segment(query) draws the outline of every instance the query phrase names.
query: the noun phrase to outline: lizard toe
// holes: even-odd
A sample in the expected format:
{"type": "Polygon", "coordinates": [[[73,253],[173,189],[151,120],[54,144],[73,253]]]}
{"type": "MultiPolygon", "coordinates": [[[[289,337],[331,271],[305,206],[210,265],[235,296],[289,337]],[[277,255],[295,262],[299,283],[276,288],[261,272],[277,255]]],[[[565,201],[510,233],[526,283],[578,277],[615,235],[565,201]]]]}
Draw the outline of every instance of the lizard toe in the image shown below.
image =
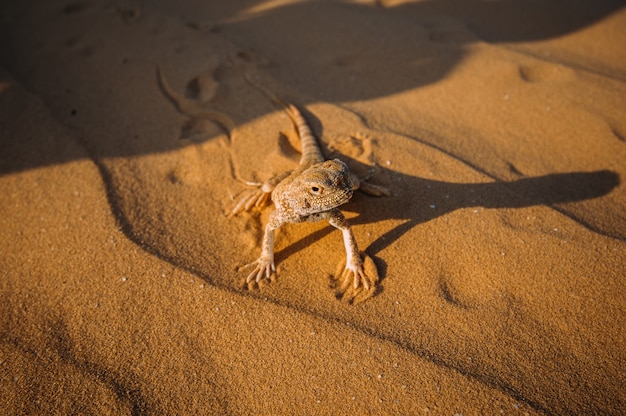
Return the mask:
{"type": "Polygon", "coordinates": [[[353,304],[359,303],[373,296],[377,287],[376,285],[379,279],[378,273],[375,265],[372,259],[366,253],[360,253],[363,260],[362,264],[352,265],[346,265],[345,259],[341,262],[335,275],[335,279],[337,282],[336,294],[338,298],[353,304]]]}

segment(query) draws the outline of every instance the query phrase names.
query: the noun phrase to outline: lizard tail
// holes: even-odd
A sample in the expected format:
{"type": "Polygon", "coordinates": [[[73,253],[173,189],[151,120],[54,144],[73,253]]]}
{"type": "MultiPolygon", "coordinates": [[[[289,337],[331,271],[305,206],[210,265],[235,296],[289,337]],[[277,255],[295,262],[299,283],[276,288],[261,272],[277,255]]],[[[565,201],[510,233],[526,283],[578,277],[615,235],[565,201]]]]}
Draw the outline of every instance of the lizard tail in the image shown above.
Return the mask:
{"type": "Polygon", "coordinates": [[[286,113],[291,119],[297,130],[301,140],[302,153],[300,165],[308,165],[323,162],[325,159],[321,151],[317,141],[306,121],[296,106],[292,104],[288,104],[274,93],[255,80],[249,72],[245,72],[244,76],[247,82],[264,94],[268,99],[284,109],[286,113]]]}
{"type": "Polygon", "coordinates": [[[325,160],[318,143],[306,121],[295,105],[290,104],[287,105],[285,110],[295,125],[301,140],[302,154],[300,164],[302,165],[306,165],[323,162],[325,160]]]}

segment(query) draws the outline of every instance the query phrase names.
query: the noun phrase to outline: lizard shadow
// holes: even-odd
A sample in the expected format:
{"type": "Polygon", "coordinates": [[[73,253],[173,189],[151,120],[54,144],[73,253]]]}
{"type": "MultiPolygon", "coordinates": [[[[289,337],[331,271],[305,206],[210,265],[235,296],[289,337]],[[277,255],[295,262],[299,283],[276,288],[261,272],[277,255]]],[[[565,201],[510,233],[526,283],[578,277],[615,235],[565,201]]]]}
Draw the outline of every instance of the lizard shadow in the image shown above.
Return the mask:
{"type": "MultiPolygon", "coordinates": [[[[386,274],[386,263],[375,256],[416,226],[460,209],[469,208],[501,209],[506,208],[522,208],[541,205],[553,208],[592,231],[615,238],[622,238],[593,227],[574,215],[560,208],[559,204],[578,202],[600,197],[609,193],[620,184],[620,176],[613,171],[605,170],[586,172],[554,173],[542,176],[524,178],[512,181],[497,181],[485,183],[457,183],[433,180],[400,173],[381,168],[381,176],[394,177],[393,184],[401,184],[402,192],[401,196],[372,197],[357,193],[346,207],[349,212],[354,209],[360,213],[357,217],[350,219],[351,225],[363,225],[392,219],[405,221],[382,234],[366,247],[362,247],[370,256],[374,257],[382,280],[386,274]]],[[[284,258],[309,246],[312,242],[321,239],[335,230],[331,227],[326,227],[311,234],[283,249],[277,255],[284,258]]]]}
{"type": "MultiPolygon", "coordinates": [[[[536,177],[525,177],[512,181],[505,181],[494,178],[493,182],[473,183],[458,183],[433,180],[402,173],[378,166],[376,176],[385,179],[392,195],[384,197],[373,197],[357,191],[351,201],[341,208],[350,211],[357,205],[358,216],[349,220],[352,225],[361,225],[387,220],[404,220],[404,222],[381,235],[367,246],[359,246],[375,259],[381,281],[386,276],[387,264],[376,255],[416,226],[457,210],[467,208],[484,208],[488,209],[521,208],[541,205],[550,207],[595,233],[622,240],[624,236],[619,231],[598,227],[586,220],[569,207],[561,205],[598,198],[608,194],[621,184],[621,178],[616,172],[609,170],[586,172],[555,173],[536,177]]],[[[285,258],[304,249],[335,230],[330,226],[312,233],[278,252],[277,257],[285,258]]],[[[354,170],[366,173],[370,167],[355,159],[330,150],[320,141],[325,154],[330,158],[337,157],[343,160],[354,170]]],[[[318,117],[306,108],[302,108],[302,113],[318,138],[324,136],[324,125],[318,117]]],[[[464,162],[458,157],[443,151],[448,157],[464,162]]]]}

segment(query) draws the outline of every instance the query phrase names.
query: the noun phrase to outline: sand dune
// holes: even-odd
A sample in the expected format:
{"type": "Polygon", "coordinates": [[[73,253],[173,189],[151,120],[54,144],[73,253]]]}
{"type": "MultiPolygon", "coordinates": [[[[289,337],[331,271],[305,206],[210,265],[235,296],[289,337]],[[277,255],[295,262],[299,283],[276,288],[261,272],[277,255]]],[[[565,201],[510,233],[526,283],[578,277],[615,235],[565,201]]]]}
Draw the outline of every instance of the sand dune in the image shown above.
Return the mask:
{"type": "Polygon", "coordinates": [[[626,152],[626,15],[622,2],[456,1],[252,1],[220,2],[161,0],[123,5],[100,2],[24,2],[0,7],[0,193],[1,312],[0,405],[9,414],[616,414],[626,413],[624,362],[626,226],[624,185],[626,152]],[[262,91],[299,105],[321,142],[326,156],[344,159],[355,173],[391,190],[389,197],[371,197],[358,192],[344,208],[362,248],[373,258],[382,280],[374,297],[356,306],[335,299],[331,277],[343,255],[341,233],[324,223],[296,224],[282,228],[277,240],[278,279],[255,290],[245,289],[240,266],[255,259],[268,211],[228,217],[246,181],[262,181],[295,166],[299,158],[298,139],[290,120],[262,91]],[[157,79],[160,67],[172,89],[188,100],[193,115],[179,111],[157,79]]]}

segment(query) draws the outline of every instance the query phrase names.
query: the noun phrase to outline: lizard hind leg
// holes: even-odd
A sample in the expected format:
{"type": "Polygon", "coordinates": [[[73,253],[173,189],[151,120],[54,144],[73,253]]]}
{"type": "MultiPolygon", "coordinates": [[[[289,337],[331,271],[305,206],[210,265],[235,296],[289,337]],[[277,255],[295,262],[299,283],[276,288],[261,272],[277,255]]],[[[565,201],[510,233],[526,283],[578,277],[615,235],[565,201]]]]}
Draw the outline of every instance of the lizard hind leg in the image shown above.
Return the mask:
{"type": "Polygon", "coordinates": [[[265,192],[262,187],[261,188],[245,192],[233,209],[230,214],[230,216],[234,216],[241,212],[246,211],[250,211],[254,207],[262,209],[270,203],[271,192],[265,192]]]}
{"type": "Polygon", "coordinates": [[[292,172],[288,171],[280,175],[275,176],[271,178],[263,184],[252,184],[258,188],[245,193],[244,193],[229,215],[230,217],[234,216],[243,211],[249,211],[254,207],[262,209],[266,207],[271,201],[271,194],[274,188],[292,172]]]}
{"type": "Polygon", "coordinates": [[[359,190],[371,196],[388,196],[392,194],[389,189],[383,186],[374,184],[368,182],[367,178],[360,178],[351,172],[350,177],[352,181],[354,190],[359,190]]]}
{"type": "Polygon", "coordinates": [[[334,277],[335,281],[336,293],[336,297],[354,305],[362,302],[370,298],[376,293],[379,276],[376,266],[370,256],[363,252],[359,253],[363,263],[354,269],[347,264],[346,259],[342,260],[338,266],[334,277]]]}

